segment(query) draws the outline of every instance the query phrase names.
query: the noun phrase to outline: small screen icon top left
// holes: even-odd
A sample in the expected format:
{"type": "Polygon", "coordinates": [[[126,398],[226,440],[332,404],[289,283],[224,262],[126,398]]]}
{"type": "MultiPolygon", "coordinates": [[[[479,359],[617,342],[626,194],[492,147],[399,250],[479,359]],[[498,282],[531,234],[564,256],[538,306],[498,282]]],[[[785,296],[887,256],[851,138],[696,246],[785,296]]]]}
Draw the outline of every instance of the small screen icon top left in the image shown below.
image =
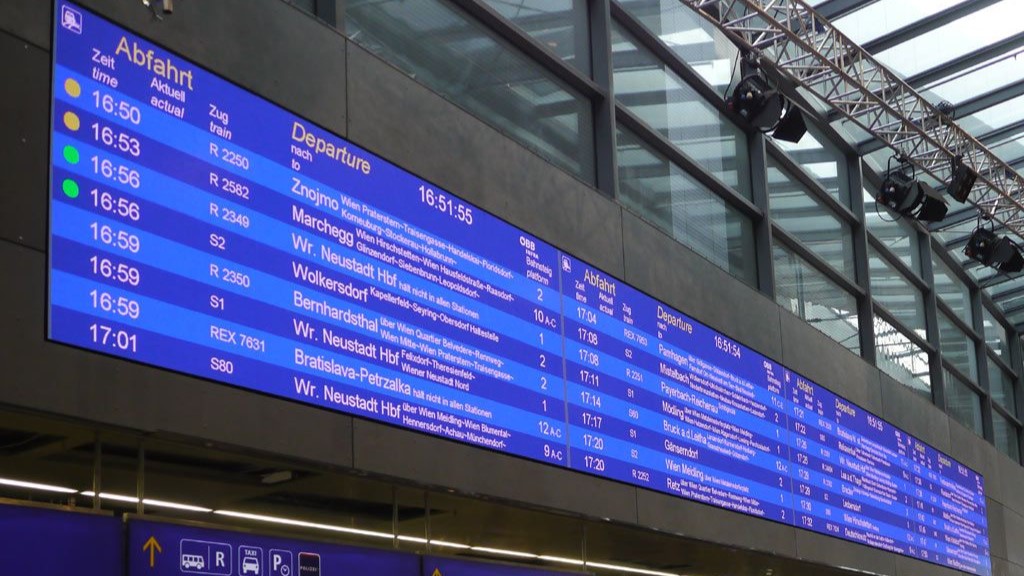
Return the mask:
{"type": "Polygon", "coordinates": [[[61,11],[61,15],[60,22],[62,27],[76,34],[81,34],[83,27],[83,14],[79,11],[69,6],[63,5],[61,11]]]}

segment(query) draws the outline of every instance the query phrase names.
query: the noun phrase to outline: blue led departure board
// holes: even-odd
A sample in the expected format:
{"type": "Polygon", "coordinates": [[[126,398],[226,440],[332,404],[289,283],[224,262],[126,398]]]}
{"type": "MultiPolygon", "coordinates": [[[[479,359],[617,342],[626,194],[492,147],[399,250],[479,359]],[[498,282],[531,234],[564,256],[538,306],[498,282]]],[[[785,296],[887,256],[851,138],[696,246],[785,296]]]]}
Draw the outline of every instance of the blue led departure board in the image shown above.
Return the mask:
{"type": "Polygon", "coordinates": [[[979,474],[851,403],[613,277],[335,135],[69,2],[55,3],[51,185],[49,336],[58,341],[612,479],[979,574],[991,574],[983,481],[979,474]]]}

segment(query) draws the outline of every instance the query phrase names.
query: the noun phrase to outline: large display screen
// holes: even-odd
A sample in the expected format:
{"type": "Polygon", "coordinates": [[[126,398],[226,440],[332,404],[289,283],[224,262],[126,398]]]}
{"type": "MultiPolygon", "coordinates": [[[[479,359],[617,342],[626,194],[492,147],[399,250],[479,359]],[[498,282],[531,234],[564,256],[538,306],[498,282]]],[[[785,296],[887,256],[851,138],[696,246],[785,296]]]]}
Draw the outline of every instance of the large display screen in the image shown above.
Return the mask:
{"type": "Polygon", "coordinates": [[[53,340],[617,480],[979,574],[991,573],[983,477],[921,441],[777,363],[474,205],[70,2],[57,1],[55,14],[51,196],[49,334],[53,340]]]}

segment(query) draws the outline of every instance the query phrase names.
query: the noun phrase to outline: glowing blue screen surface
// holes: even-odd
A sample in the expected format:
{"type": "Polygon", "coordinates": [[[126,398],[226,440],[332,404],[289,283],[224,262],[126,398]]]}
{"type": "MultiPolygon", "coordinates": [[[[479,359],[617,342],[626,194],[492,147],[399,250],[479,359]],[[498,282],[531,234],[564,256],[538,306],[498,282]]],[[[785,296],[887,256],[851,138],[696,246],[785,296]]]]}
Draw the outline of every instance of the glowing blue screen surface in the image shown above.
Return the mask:
{"type": "Polygon", "coordinates": [[[68,1],[56,2],[51,193],[49,336],[53,340],[584,472],[985,575],[991,573],[983,477],[894,426],[644,293],[353,144],[68,1]]]}

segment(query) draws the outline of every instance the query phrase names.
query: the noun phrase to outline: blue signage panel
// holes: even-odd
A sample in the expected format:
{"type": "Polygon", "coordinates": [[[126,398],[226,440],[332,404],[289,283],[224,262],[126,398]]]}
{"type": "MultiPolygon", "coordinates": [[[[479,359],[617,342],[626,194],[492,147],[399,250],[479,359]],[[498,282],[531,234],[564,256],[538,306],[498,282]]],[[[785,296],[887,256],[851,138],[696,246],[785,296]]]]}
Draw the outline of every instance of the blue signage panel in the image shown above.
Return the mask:
{"type": "Polygon", "coordinates": [[[385,576],[418,576],[420,568],[419,558],[415,555],[381,550],[327,544],[133,519],[129,521],[128,548],[128,576],[184,576],[189,575],[226,576],[323,576],[347,574],[371,574],[385,576]]]}
{"type": "Polygon", "coordinates": [[[120,520],[109,516],[0,504],[0,574],[73,574],[77,576],[106,576],[123,573],[123,528],[120,520]]]}
{"type": "Polygon", "coordinates": [[[429,556],[423,556],[422,561],[422,571],[421,576],[572,576],[573,573],[539,569],[537,568],[495,563],[477,562],[454,558],[429,556]]]}
{"type": "Polygon", "coordinates": [[[982,476],[877,417],[720,333],[467,202],[69,1],[56,2],[52,124],[49,337],[57,341],[629,483],[979,574],[991,573],[982,476]]]}

